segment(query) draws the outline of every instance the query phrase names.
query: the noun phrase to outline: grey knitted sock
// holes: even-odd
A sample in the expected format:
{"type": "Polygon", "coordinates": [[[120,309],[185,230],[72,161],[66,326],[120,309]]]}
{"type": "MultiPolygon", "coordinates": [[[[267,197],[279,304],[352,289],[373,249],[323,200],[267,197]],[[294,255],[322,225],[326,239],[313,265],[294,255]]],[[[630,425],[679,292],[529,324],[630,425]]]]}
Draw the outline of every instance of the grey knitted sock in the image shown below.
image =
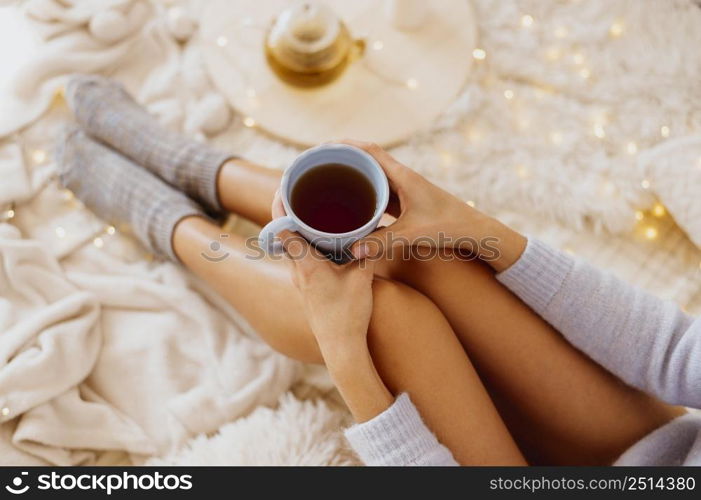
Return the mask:
{"type": "Polygon", "coordinates": [[[204,216],[203,211],[189,198],[111,149],[93,139],[76,127],[68,130],[59,144],[57,152],[57,161],[61,183],[69,189],[97,215],[107,221],[114,223],[126,223],[141,242],[157,255],[178,261],[172,246],[172,234],[176,224],[185,217],[193,215],[204,216]]]}
{"type": "Polygon", "coordinates": [[[222,152],[166,129],[142,107],[136,103],[119,83],[96,75],[76,75],[70,79],[66,89],[67,100],[78,121],[87,132],[154,173],[173,186],[184,192],[211,212],[221,212],[222,208],[217,193],[217,175],[223,163],[234,155],[222,152]]]}

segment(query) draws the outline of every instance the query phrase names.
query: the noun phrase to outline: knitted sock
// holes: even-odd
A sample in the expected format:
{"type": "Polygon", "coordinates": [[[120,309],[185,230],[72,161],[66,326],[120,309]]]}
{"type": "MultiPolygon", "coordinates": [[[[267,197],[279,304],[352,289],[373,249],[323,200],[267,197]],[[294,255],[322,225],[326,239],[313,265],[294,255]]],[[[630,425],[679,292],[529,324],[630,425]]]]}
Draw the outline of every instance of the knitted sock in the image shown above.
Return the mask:
{"type": "Polygon", "coordinates": [[[216,150],[164,128],[142,107],[136,103],[120,84],[100,76],[90,75],[76,75],[71,78],[66,89],[67,100],[78,121],[87,132],[149,170],[173,186],[184,192],[211,212],[221,212],[222,208],[217,193],[217,175],[224,162],[234,156],[216,150]]]}
{"type": "Polygon", "coordinates": [[[136,237],[155,254],[178,261],[171,244],[172,234],[176,224],[185,217],[193,215],[204,216],[202,209],[186,196],[119,154],[91,138],[77,127],[67,131],[58,148],[57,161],[61,183],[69,189],[97,215],[108,222],[128,224],[136,237]]]}

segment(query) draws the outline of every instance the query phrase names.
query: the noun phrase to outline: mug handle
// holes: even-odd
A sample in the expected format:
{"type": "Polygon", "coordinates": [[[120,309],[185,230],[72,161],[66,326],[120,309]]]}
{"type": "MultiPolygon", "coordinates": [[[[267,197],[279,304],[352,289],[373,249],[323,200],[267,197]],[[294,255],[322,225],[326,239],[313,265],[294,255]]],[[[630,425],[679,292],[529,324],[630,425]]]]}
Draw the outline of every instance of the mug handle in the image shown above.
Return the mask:
{"type": "Polygon", "coordinates": [[[290,215],[286,215],[272,220],[263,228],[259,234],[259,245],[267,254],[278,255],[283,252],[283,247],[281,242],[275,240],[276,236],[283,230],[295,231],[299,228],[290,215]]]}

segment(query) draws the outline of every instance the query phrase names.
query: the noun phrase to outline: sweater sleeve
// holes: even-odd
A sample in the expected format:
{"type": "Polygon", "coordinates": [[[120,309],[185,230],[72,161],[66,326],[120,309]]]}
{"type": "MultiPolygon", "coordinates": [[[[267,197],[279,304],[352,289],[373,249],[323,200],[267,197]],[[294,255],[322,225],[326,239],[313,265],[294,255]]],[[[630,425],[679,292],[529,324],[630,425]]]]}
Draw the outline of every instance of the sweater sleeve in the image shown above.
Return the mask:
{"type": "Polygon", "coordinates": [[[449,450],[439,442],[435,436],[427,427],[407,394],[403,392],[387,410],[370,420],[347,429],[345,435],[352,447],[366,465],[375,466],[454,466],[458,465],[449,450]]]}
{"type": "Polygon", "coordinates": [[[627,383],[654,395],[670,403],[696,407],[701,405],[701,322],[686,315],[673,303],[663,301],[612,276],[534,239],[530,239],[523,254],[515,264],[498,275],[498,279],[577,347],[627,383]]]}

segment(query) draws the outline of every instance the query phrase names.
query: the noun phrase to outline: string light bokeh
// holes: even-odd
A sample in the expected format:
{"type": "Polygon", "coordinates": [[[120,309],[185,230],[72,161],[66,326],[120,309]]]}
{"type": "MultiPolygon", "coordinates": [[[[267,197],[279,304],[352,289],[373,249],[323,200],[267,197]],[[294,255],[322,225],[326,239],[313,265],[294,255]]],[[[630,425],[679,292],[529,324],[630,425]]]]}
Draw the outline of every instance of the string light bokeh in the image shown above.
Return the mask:
{"type": "MultiPolygon", "coordinates": [[[[581,47],[569,52],[562,44],[545,46],[541,54],[544,60],[551,63],[570,61],[574,72],[585,81],[593,77],[592,70],[586,66],[587,56],[581,47]]],[[[660,236],[659,223],[668,216],[667,210],[661,202],[657,201],[650,210],[635,210],[634,234],[649,242],[657,240],[660,236]]],[[[601,141],[608,141],[606,129],[608,118],[603,114],[591,120],[591,135],[601,141]]],[[[625,21],[619,17],[611,20],[608,35],[612,42],[625,36],[626,32],[625,21]]],[[[522,30],[531,31],[537,29],[539,24],[537,18],[530,13],[522,13],[518,24],[522,30]]],[[[639,152],[638,140],[629,139],[621,144],[620,149],[630,156],[635,158],[639,152]]],[[[535,82],[527,82],[532,86],[538,98],[555,92],[550,85],[535,82]]],[[[553,27],[551,33],[556,40],[566,40],[571,34],[567,26],[561,25],[553,27]]],[[[488,64],[488,53],[485,48],[479,47],[474,50],[472,55],[475,63],[488,64]]],[[[553,130],[546,133],[549,141],[554,147],[563,143],[564,136],[562,131],[553,130]]],[[[616,194],[616,187],[609,181],[604,180],[600,191],[603,196],[612,196],[616,194]]],[[[525,180],[531,176],[529,170],[524,164],[519,164],[514,168],[518,178],[525,180]]],[[[658,127],[660,139],[669,139],[672,135],[672,129],[668,124],[662,123],[658,127]]],[[[532,124],[530,119],[523,117],[517,117],[516,122],[519,130],[527,130],[532,124]]],[[[471,128],[464,134],[468,140],[475,142],[481,139],[481,132],[471,128]]],[[[511,87],[503,90],[503,97],[508,101],[512,101],[517,97],[515,92],[511,87]]],[[[643,177],[639,182],[644,191],[653,189],[651,180],[643,177]]],[[[697,168],[701,169],[701,157],[697,168]]]]}

